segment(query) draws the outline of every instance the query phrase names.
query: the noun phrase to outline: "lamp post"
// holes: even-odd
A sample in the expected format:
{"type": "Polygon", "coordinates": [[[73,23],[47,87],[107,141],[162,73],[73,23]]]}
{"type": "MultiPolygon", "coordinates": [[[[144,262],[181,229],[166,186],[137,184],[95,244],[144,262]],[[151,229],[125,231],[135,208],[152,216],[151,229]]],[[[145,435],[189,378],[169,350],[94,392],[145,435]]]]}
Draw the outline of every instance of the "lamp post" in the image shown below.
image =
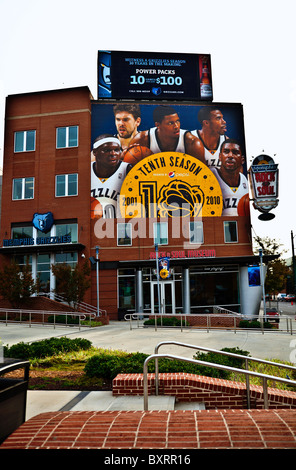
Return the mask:
{"type": "Polygon", "coordinates": [[[264,319],[266,316],[266,308],[265,291],[265,282],[263,268],[263,266],[262,257],[263,259],[262,250],[260,247],[259,251],[260,261],[260,276],[262,288],[263,301],[264,311],[264,319]]]}
{"type": "Polygon", "coordinates": [[[92,265],[96,264],[96,277],[97,295],[97,314],[98,318],[100,316],[99,303],[99,246],[98,246],[91,248],[96,250],[96,257],[95,259],[92,257],[89,258],[91,262],[92,265]]]}
{"type": "Polygon", "coordinates": [[[292,253],[292,271],[293,275],[292,276],[292,283],[293,293],[295,296],[296,292],[296,290],[295,283],[296,285],[295,272],[295,264],[294,247],[294,239],[293,232],[291,229],[291,235],[292,253]]]}
{"type": "Polygon", "coordinates": [[[158,244],[156,241],[155,245],[156,257],[156,262],[157,280],[158,298],[158,306],[159,314],[161,313],[160,298],[160,292],[159,275],[159,271],[158,254],[158,244]]]}

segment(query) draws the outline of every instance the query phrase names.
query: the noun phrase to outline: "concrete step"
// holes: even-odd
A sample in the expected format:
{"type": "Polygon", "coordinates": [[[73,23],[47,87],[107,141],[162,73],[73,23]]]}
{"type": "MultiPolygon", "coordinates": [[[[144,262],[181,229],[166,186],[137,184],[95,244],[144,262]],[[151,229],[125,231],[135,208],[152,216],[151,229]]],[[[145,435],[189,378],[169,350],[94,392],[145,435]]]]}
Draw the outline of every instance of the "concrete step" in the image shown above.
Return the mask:
{"type": "Polygon", "coordinates": [[[177,402],[176,401],[174,410],[205,410],[205,404],[202,402],[177,402]]]}
{"type": "MultiPolygon", "coordinates": [[[[143,396],[113,396],[111,391],[94,391],[90,392],[68,391],[52,391],[28,390],[27,397],[26,420],[41,413],[56,411],[89,411],[124,410],[128,411],[139,410],[144,410],[144,400],[143,396]]],[[[175,396],[148,396],[148,410],[174,410],[175,404],[175,396]]]]}

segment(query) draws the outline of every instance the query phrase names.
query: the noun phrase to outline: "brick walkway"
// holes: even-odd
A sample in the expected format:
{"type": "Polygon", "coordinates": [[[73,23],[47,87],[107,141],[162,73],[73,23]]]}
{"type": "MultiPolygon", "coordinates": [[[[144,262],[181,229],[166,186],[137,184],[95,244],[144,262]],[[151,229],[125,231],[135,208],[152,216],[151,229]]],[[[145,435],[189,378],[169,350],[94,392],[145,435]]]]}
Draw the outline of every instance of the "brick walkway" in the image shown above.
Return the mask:
{"type": "Polygon", "coordinates": [[[0,449],[141,449],[145,448],[160,449],[171,449],[176,448],[183,449],[228,449],[232,448],[249,449],[296,449],[296,410],[282,409],[277,410],[223,410],[171,411],[115,411],[93,412],[89,411],[77,412],[54,412],[44,413],[30,419],[21,426],[1,445],[0,449]]]}

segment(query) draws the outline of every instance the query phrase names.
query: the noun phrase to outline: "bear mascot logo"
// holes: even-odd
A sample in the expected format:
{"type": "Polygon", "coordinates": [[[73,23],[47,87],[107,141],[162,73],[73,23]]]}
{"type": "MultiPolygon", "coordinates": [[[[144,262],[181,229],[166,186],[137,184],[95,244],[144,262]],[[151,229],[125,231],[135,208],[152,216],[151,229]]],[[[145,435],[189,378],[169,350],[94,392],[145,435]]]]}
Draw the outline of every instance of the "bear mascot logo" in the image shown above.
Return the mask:
{"type": "Polygon", "coordinates": [[[32,222],[34,226],[37,230],[39,230],[44,233],[45,233],[49,232],[54,222],[53,215],[51,212],[48,212],[44,214],[34,213],[32,222]]]}

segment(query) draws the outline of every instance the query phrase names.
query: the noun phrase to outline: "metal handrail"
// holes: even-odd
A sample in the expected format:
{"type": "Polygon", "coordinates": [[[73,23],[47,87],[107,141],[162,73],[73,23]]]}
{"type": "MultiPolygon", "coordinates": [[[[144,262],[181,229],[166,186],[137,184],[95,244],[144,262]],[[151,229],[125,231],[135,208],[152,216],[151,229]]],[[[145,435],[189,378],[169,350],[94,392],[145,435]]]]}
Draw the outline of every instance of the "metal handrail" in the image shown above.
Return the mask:
{"type": "MultiPolygon", "coordinates": [[[[180,313],[172,314],[168,313],[164,314],[139,313],[134,312],[125,314],[124,319],[130,322],[130,330],[132,330],[132,320],[137,320],[138,326],[139,328],[139,319],[144,316],[155,317],[155,322],[154,327],[157,332],[157,318],[174,317],[180,317],[180,328],[182,332],[184,327],[186,327],[186,319],[191,317],[206,317],[206,324],[202,327],[208,331],[212,328],[216,328],[211,325],[211,318],[217,318],[217,316],[224,318],[228,318],[232,317],[234,321],[233,327],[226,327],[229,328],[233,328],[235,334],[238,328],[237,321],[243,319],[249,319],[246,315],[235,314],[231,315],[230,313],[226,314],[210,314],[206,313],[202,314],[180,313]]],[[[293,329],[292,320],[290,316],[281,315],[281,319],[287,319],[287,333],[293,335],[293,329]]],[[[270,332],[270,329],[264,329],[264,326],[262,322],[260,329],[263,335],[265,331],[270,332]]],[[[259,329],[255,328],[253,329],[240,329],[243,331],[258,331],[259,329]]],[[[274,319],[273,315],[265,315],[264,318],[274,319]]],[[[257,319],[259,321],[263,316],[257,319]]],[[[162,323],[160,326],[162,327],[162,323]]]]}
{"type": "MultiPolygon", "coordinates": [[[[248,370],[249,362],[250,361],[258,362],[264,364],[280,367],[296,371],[296,367],[289,365],[252,357],[226,351],[220,350],[199,346],[189,344],[175,341],[162,341],[156,345],[154,353],[157,355],[160,347],[164,345],[174,345],[203,351],[216,353],[245,360],[245,367],[247,368],[242,370],[248,370]]],[[[159,385],[159,375],[158,360],[156,357],[155,364],[155,381],[156,395],[158,395],[159,385]]],[[[249,378],[250,377],[246,376],[247,403],[249,409],[250,407],[250,387],[249,378]]]]}
{"type": "MultiPolygon", "coordinates": [[[[40,310],[24,309],[0,308],[0,313],[2,312],[6,314],[4,320],[0,320],[0,322],[5,321],[6,327],[9,321],[8,318],[8,313],[17,313],[21,316],[19,322],[22,323],[22,319],[21,318],[23,314],[30,316],[28,323],[30,328],[33,322],[32,321],[32,315],[42,315],[43,319],[40,321],[44,326],[44,315],[54,315],[54,321],[53,323],[55,329],[56,325],[56,316],[62,315],[66,317],[66,326],[68,325],[67,318],[70,317],[78,317],[79,321],[78,325],[79,331],[81,328],[81,320],[85,320],[88,315],[91,327],[91,319],[95,318],[96,315],[93,313],[82,312],[68,311],[70,312],[58,311],[40,310]]],[[[63,324],[58,324],[61,326],[63,324]]]]}
{"type": "Polygon", "coordinates": [[[267,380],[279,381],[285,383],[296,386],[296,381],[291,380],[251,371],[232,367],[214,363],[186,358],[179,356],[168,354],[155,354],[150,356],[144,361],[143,372],[143,377],[144,399],[144,411],[148,411],[148,363],[153,359],[166,358],[188,362],[189,362],[201,365],[239,373],[243,373],[246,377],[251,375],[263,378],[263,386],[264,408],[267,409],[269,408],[267,380]]]}

